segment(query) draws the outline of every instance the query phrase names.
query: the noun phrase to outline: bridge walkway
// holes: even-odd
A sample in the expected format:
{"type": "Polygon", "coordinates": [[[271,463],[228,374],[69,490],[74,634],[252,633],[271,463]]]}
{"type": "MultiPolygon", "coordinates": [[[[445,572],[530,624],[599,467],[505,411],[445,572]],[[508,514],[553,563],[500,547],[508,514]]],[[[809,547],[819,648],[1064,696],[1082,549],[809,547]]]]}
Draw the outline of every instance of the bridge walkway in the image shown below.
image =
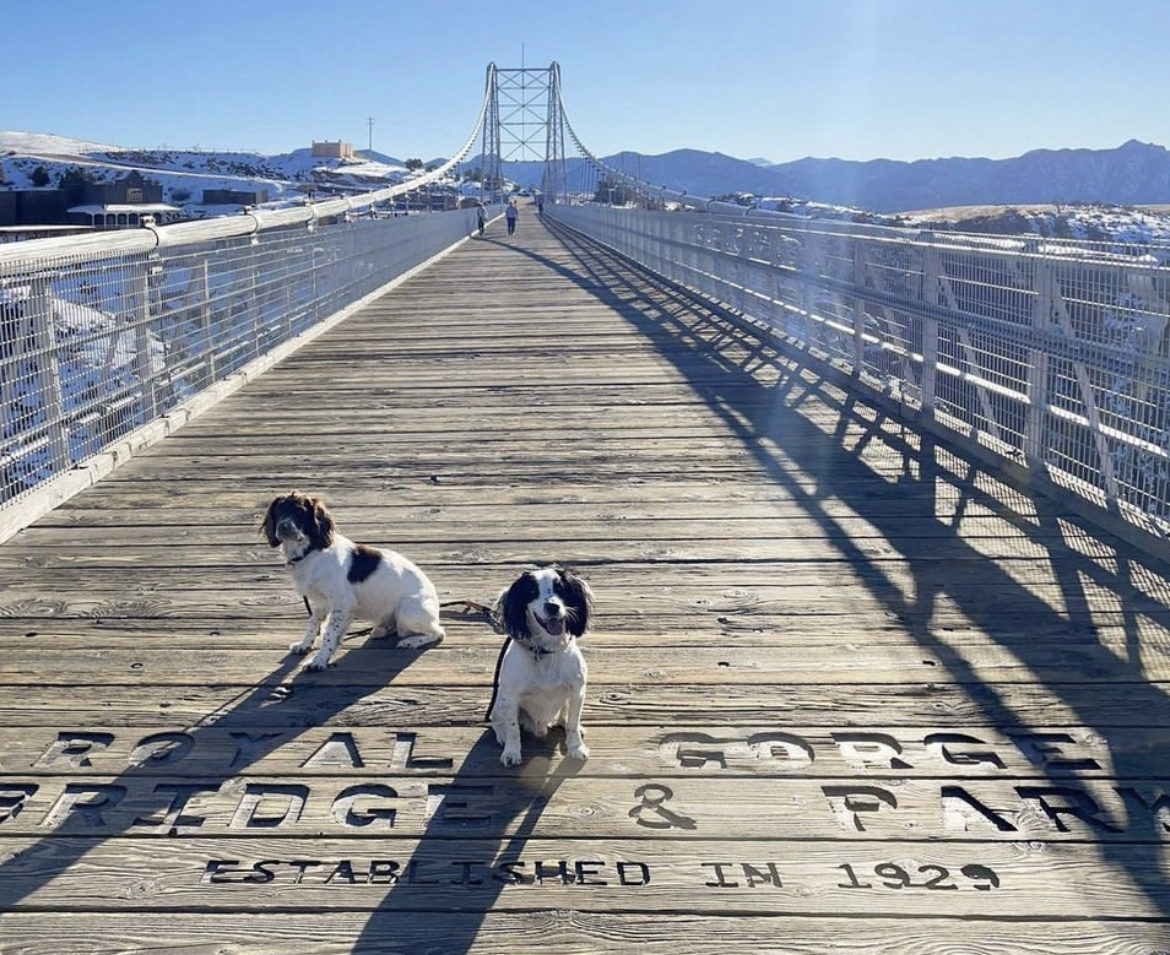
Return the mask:
{"type": "Polygon", "coordinates": [[[526,208],[514,238],[498,223],[0,547],[0,951],[342,951],[937,952],[1143,953],[1170,949],[1167,865],[1170,594],[1165,567],[848,395],[816,365],[568,234],[555,234],[526,208]],[[482,723],[501,639],[474,613],[448,608],[446,642],[417,654],[353,630],[327,673],[307,674],[284,650],[302,631],[305,612],[257,526],[272,495],[294,488],[325,497],[347,536],[404,551],[429,572],[445,600],[487,600],[533,560],[572,563],[596,591],[597,623],[582,645],[591,670],[585,717],[592,758],[574,765],[550,742],[526,740],[523,766],[506,771],[482,723]]]}

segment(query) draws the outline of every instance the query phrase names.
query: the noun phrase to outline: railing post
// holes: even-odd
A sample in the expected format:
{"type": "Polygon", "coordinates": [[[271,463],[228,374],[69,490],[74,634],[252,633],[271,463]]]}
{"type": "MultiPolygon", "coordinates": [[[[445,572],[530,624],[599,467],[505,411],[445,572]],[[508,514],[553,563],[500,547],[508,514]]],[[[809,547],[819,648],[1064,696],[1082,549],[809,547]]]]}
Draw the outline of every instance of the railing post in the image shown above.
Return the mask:
{"type": "MultiPolygon", "coordinates": [[[[864,299],[860,293],[852,296],[853,330],[852,342],[853,352],[853,364],[852,375],[856,378],[860,377],[864,368],[864,337],[866,308],[864,299]]],[[[866,278],[866,250],[864,241],[858,236],[853,236],[851,240],[853,256],[853,286],[859,293],[864,290],[866,278]]]]}
{"type": "MultiPolygon", "coordinates": [[[[923,364],[921,378],[921,414],[928,420],[933,420],[936,412],[937,377],[938,369],[938,319],[932,316],[924,316],[922,320],[923,352],[923,364]]],[[[941,253],[933,244],[925,246],[923,260],[922,299],[927,308],[932,310],[938,306],[939,282],[941,271],[941,253]]]]}
{"type": "Polygon", "coordinates": [[[1032,323],[1034,344],[1030,350],[1030,360],[1026,378],[1027,416],[1023,450],[1027,467],[1036,472],[1043,470],[1045,459],[1045,439],[1048,397],[1049,357],[1043,341],[1051,320],[1053,304],[1053,272],[1051,263],[1035,255],[1032,268],[1034,292],[1032,323]]]}
{"type": "Polygon", "coordinates": [[[803,237],[801,245],[801,255],[798,272],[800,276],[801,288],[800,298],[801,326],[797,337],[807,346],[810,337],[812,308],[812,296],[813,282],[810,277],[814,274],[814,265],[815,251],[813,247],[814,241],[807,232],[803,237]]]}
{"type": "Polygon", "coordinates": [[[780,259],[780,254],[777,248],[777,233],[773,231],[770,237],[769,251],[770,275],[770,294],[769,323],[772,329],[778,332],[783,332],[785,314],[782,298],[784,291],[783,285],[784,279],[780,259]]]}
{"type": "Polygon", "coordinates": [[[151,318],[149,280],[152,256],[148,256],[131,266],[130,285],[130,313],[135,343],[135,356],[134,371],[141,393],[141,411],[139,424],[154,420],[156,406],[153,383],[149,328],[151,318]]]}
{"type": "Polygon", "coordinates": [[[72,463],[69,447],[69,436],[52,311],[52,299],[49,279],[39,275],[33,280],[29,300],[29,316],[32,330],[33,352],[36,357],[42,408],[45,414],[45,423],[50,444],[53,473],[60,473],[68,470],[72,463]]]}
{"type": "Polygon", "coordinates": [[[197,274],[197,288],[201,303],[200,308],[200,324],[202,331],[209,377],[208,384],[214,384],[218,379],[218,347],[213,326],[213,310],[211,298],[210,267],[208,258],[202,258],[197,274]]]}
{"type": "Polygon", "coordinates": [[[245,307],[251,315],[252,342],[251,357],[258,357],[264,352],[261,345],[262,333],[261,315],[257,298],[257,261],[259,242],[259,238],[253,234],[247,247],[246,284],[244,295],[245,307]]]}
{"type": "Polygon", "coordinates": [[[292,271],[294,267],[294,263],[290,261],[287,250],[280,258],[283,264],[283,274],[281,283],[283,288],[283,307],[282,312],[284,329],[282,338],[286,341],[293,337],[293,300],[292,296],[293,286],[293,278],[292,271]]]}
{"type": "MultiPolygon", "coordinates": [[[[24,363],[26,327],[23,317],[23,307],[18,304],[0,301],[0,441],[17,433],[17,408],[18,386],[17,378],[24,363]]],[[[6,489],[0,482],[0,496],[6,489]]]]}
{"type": "Polygon", "coordinates": [[[736,238],[737,247],[736,252],[737,257],[734,264],[734,287],[737,300],[735,306],[741,314],[750,314],[749,307],[752,300],[747,293],[746,288],[748,281],[748,265],[750,258],[751,236],[747,225],[737,227],[736,238]]]}
{"type": "Polygon", "coordinates": [[[308,321],[314,323],[318,320],[319,314],[318,298],[319,294],[318,281],[318,256],[316,243],[318,235],[316,221],[314,220],[308,224],[305,240],[307,244],[306,263],[308,267],[307,281],[308,300],[307,307],[308,321]]]}

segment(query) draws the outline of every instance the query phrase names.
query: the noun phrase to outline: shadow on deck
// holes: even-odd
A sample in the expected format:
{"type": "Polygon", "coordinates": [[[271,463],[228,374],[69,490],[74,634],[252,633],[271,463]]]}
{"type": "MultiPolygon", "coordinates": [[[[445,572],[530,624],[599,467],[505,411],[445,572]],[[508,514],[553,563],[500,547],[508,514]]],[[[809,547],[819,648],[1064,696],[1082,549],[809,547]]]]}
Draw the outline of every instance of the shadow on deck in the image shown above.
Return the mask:
{"type": "MultiPolygon", "coordinates": [[[[558,242],[523,242],[540,227],[526,221],[516,241],[483,239],[476,253],[539,264],[563,287],[585,292],[639,333],[751,456],[772,487],[798,505],[895,624],[940,667],[936,680],[907,689],[899,712],[874,714],[870,726],[929,726],[937,716],[1024,734],[1052,729],[1054,736],[1032,747],[1033,769],[1021,798],[1051,831],[1121,887],[1114,908],[1098,912],[1099,886],[1084,910],[1054,907],[1049,919],[1013,913],[1011,901],[950,917],[943,904],[928,898],[914,914],[901,908],[879,913],[883,928],[846,908],[814,920],[797,898],[771,909],[758,899],[743,907],[721,895],[700,907],[683,891],[666,904],[635,901],[590,915],[588,899],[557,897],[557,914],[539,902],[495,912],[510,883],[497,866],[517,862],[541,832],[542,814],[579,768],[560,759],[552,745],[537,746],[497,811],[453,827],[450,816],[438,812],[385,876],[376,902],[308,915],[276,897],[234,905],[220,894],[207,903],[199,938],[214,940],[216,919],[229,912],[235,921],[223,937],[265,946],[245,925],[252,916],[277,915],[313,950],[462,952],[544,944],[547,950],[717,951],[723,934],[727,949],[817,952],[847,937],[851,951],[879,952],[917,943],[922,951],[953,952],[956,935],[1000,950],[1025,936],[1027,951],[1054,951],[1080,937],[1126,940],[1116,951],[1147,951],[1155,941],[1169,946],[1165,786],[1170,705],[1164,680],[1170,607],[1166,567],[1064,512],[1058,503],[1008,485],[958,452],[928,440],[840,390],[813,358],[770,341],[750,325],[695,300],[554,223],[546,226],[558,242]],[[1075,785],[1060,728],[1076,725],[1098,738],[1111,760],[1107,776],[1134,787],[1129,818],[1118,821],[1075,785]],[[989,681],[935,621],[944,605],[1013,656],[1030,681],[989,681]],[[1018,534],[1022,560],[988,559],[962,531],[967,514],[975,509],[1004,521],[1018,534]],[[863,516],[883,542],[880,552],[854,539],[840,514],[863,516]],[[876,470],[869,457],[879,445],[901,462],[898,473],[876,470]],[[942,529],[932,537],[918,532],[926,521],[942,529]],[[455,872],[441,885],[425,873],[455,872]],[[1098,934],[1072,923],[1099,920],[1098,934]],[[1131,904],[1132,924],[1117,914],[1131,904]]],[[[342,654],[331,683],[293,676],[288,659],[186,732],[195,746],[208,728],[247,741],[230,765],[190,786],[156,790],[135,814],[180,822],[188,800],[247,774],[255,765],[311,727],[344,723],[346,711],[375,694],[409,707],[424,690],[401,684],[420,654],[387,652],[370,642],[342,654]]],[[[136,821],[92,835],[92,818],[128,790],[150,790],[160,767],[148,761],[103,781],[68,827],[22,841],[0,835],[0,914],[17,914],[18,941],[52,922],[53,905],[35,900],[56,879],[85,879],[84,858],[105,841],[127,836],[136,821]]],[[[719,687],[696,686],[687,709],[673,713],[649,706],[638,718],[664,733],[714,718],[724,709],[719,687]]],[[[485,732],[442,781],[448,794],[475,793],[496,757],[495,743],[485,732]]],[[[86,934],[100,939],[104,919],[147,917],[155,904],[149,883],[136,904],[132,877],[118,903],[94,902],[86,934]]],[[[1024,856],[1031,836],[1019,812],[984,805],[981,832],[955,841],[1016,837],[1024,856]]],[[[776,706],[765,724],[774,729],[826,722],[776,706]]],[[[16,819],[21,800],[0,781],[0,804],[16,819]]],[[[150,839],[128,849],[128,870],[150,855],[150,839]]],[[[589,704],[620,726],[625,715],[598,697],[589,704]]],[[[784,574],[784,562],[761,554],[762,573],[784,574]]],[[[176,944],[183,919],[201,913],[192,907],[172,915],[176,944]]],[[[159,913],[150,931],[167,936],[169,916],[159,913]]],[[[654,703],[655,687],[647,683],[640,698],[654,703]]],[[[602,843],[620,838],[619,819],[602,843]]],[[[892,761],[882,778],[898,776],[892,761]]],[[[860,647],[878,658],[882,647],[860,647]]],[[[1051,861],[1053,880],[1063,857],[1051,861]]]]}

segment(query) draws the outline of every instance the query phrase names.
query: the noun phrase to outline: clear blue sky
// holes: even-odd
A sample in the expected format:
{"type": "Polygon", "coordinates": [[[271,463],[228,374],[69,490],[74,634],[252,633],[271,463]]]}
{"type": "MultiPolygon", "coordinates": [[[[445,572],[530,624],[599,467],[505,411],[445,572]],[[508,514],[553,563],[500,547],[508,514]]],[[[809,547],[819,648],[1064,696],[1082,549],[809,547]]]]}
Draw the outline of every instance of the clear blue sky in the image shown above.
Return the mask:
{"type": "Polygon", "coordinates": [[[1008,157],[1036,148],[1111,148],[1130,138],[1170,145],[1170,70],[1166,69],[1170,0],[591,0],[394,2],[390,0],[198,0],[103,0],[3,0],[0,82],[0,129],[48,133],[126,145],[172,145],[282,152],[325,138],[368,144],[367,116],[374,116],[373,147],[400,157],[448,156],[464,142],[477,115],[488,61],[503,67],[561,65],[567,113],[585,145],[600,156],[628,149],[654,154],[687,147],[784,162],[805,156],[910,159],[956,156],[1008,157]]]}

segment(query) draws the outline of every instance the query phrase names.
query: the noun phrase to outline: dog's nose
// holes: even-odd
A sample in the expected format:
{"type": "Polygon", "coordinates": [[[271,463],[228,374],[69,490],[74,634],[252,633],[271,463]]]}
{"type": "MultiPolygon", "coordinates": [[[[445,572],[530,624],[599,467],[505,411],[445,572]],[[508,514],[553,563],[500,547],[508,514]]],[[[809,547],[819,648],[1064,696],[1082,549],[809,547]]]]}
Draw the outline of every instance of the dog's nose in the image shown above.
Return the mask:
{"type": "Polygon", "coordinates": [[[553,617],[559,616],[563,611],[562,605],[558,602],[549,600],[545,603],[544,608],[548,616],[553,617]]]}

